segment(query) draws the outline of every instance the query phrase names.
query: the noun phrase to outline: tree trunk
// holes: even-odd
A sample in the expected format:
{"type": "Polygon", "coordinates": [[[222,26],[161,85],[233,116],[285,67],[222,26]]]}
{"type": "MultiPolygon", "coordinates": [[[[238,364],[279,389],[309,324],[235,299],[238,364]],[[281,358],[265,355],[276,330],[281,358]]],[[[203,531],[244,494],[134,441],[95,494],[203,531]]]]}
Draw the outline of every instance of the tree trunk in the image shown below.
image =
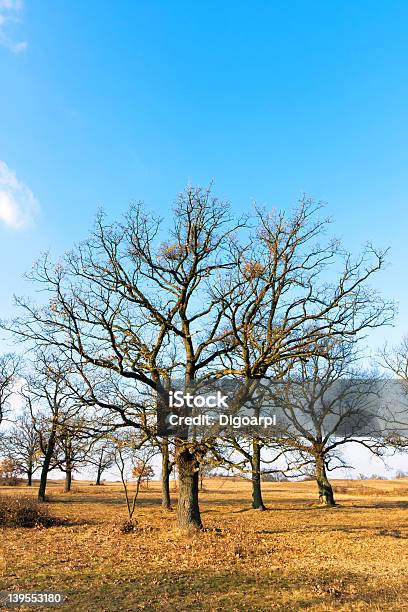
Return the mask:
{"type": "Polygon", "coordinates": [[[68,435],[65,444],[65,472],[66,476],[65,477],[64,492],[66,493],[71,491],[72,477],[72,471],[73,467],[72,462],[72,439],[70,435],[68,435]]]}
{"type": "Polygon", "coordinates": [[[96,480],[95,485],[100,487],[101,483],[101,477],[104,470],[103,462],[104,456],[104,450],[103,447],[100,453],[98,464],[96,480]]]}
{"type": "Polygon", "coordinates": [[[198,497],[199,489],[199,463],[196,457],[187,449],[182,447],[176,451],[176,459],[179,476],[179,487],[178,516],[179,526],[183,529],[189,530],[202,528],[202,524],[200,514],[198,497]]]}
{"type": "Polygon", "coordinates": [[[162,487],[162,507],[168,510],[172,509],[171,508],[170,487],[170,472],[169,449],[168,438],[163,438],[161,447],[162,459],[162,475],[161,479],[162,487]]]}
{"type": "Polygon", "coordinates": [[[324,457],[324,455],[316,455],[316,461],[315,472],[319,495],[319,501],[322,505],[329,506],[334,506],[335,504],[333,489],[327,477],[326,472],[324,457]]]}
{"type": "Polygon", "coordinates": [[[50,466],[52,458],[54,452],[55,442],[55,431],[52,431],[49,438],[47,447],[41,471],[39,488],[38,495],[38,500],[44,503],[45,499],[46,487],[48,474],[50,470],[50,466]]]}
{"type": "Polygon", "coordinates": [[[72,470],[71,466],[67,466],[66,469],[65,481],[64,488],[64,492],[66,492],[66,493],[71,491],[72,477],[72,470]]]}
{"type": "Polygon", "coordinates": [[[32,485],[32,469],[30,466],[27,471],[27,477],[28,483],[27,481],[27,486],[31,487],[32,485]]]}
{"type": "Polygon", "coordinates": [[[101,478],[103,470],[102,469],[100,465],[99,464],[98,469],[95,484],[97,486],[101,485],[101,478]]]}
{"type": "Polygon", "coordinates": [[[261,449],[258,437],[257,439],[255,436],[252,444],[253,448],[251,465],[252,469],[252,507],[261,511],[266,510],[262,497],[261,482],[261,449]]]}

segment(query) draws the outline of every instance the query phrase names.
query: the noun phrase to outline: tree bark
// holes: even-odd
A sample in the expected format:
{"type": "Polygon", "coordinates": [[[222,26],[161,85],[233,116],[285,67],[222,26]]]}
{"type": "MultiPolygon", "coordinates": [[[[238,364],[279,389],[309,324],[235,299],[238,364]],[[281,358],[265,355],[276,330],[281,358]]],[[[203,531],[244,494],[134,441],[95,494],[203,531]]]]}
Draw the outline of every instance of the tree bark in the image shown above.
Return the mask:
{"type": "Polygon", "coordinates": [[[252,451],[252,459],[251,463],[252,471],[252,508],[257,509],[262,511],[266,510],[262,497],[261,480],[261,449],[258,437],[257,439],[255,436],[252,443],[253,448],[252,451]]]}
{"type": "Polygon", "coordinates": [[[44,503],[45,499],[46,487],[48,474],[50,470],[50,466],[52,458],[54,452],[55,442],[55,432],[56,431],[52,430],[48,442],[41,471],[39,488],[38,495],[38,500],[44,503]]]}
{"type": "Polygon", "coordinates": [[[67,493],[71,491],[72,477],[73,464],[72,463],[72,440],[69,434],[65,443],[65,477],[64,492],[67,493]]]}
{"type": "Polygon", "coordinates": [[[168,510],[172,509],[171,508],[170,487],[170,472],[169,449],[168,438],[163,438],[161,447],[162,461],[162,474],[161,478],[162,488],[162,507],[168,510]]]}
{"type": "Polygon", "coordinates": [[[101,485],[101,481],[102,471],[101,466],[98,466],[98,469],[95,484],[97,486],[101,485]]]}
{"type": "Polygon", "coordinates": [[[179,526],[184,530],[202,529],[202,525],[199,507],[198,495],[199,493],[199,463],[196,457],[186,448],[182,447],[176,451],[176,459],[179,476],[179,487],[178,516],[179,526]]]}
{"type": "Polygon", "coordinates": [[[66,492],[66,493],[71,491],[72,479],[72,468],[69,466],[67,466],[66,469],[65,479],[64,488],[64,492],[66,492]]]}
{"type": "Polygon", "coordinates": [[[27,486],[31,487],[32,485],[32,470],[30,467],[27,471],[27,477],[28,483],[27,481],[27,486]]]}
{"type": "Polygon", "coordinates": [[[335,504],[333,489],[327,477],[325,463],[324,459],[324,455],[317,455],[316,458],[315,472],[319,495],[319,501],[322,505],[329,506],[334,506],[335,504]]]}
{"type": "Polygon", "coordinates": [[[101,485],[101,480],[102,474],[104,470],[103,460],[104,458],[104,449],[102,448],[100,452],[97,469],[97,474],[95,483],[96,487],[101,485]]]}

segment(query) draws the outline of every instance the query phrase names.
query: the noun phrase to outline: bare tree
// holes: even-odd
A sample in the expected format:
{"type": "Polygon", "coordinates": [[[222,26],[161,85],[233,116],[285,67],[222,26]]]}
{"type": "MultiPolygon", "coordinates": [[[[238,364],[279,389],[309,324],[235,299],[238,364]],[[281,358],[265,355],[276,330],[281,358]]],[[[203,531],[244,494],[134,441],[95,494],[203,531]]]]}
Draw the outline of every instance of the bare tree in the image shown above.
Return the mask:
{"type": "Polygon", "coordinates": [[[87,464],[96,469],[96,474],[95,485],[98,486],[102,484],[101,480],[103,473],[114,465],[115,461],[115,447],[112,441],[109,437],[101,437],[93,443],[86,460],[87,464]]]}
{"type": "Polygon", "coordinates": [[[40,467],[41,452],[38,432],[36,431],[33,418],[27,409],[24,413],[16,417],[13,421],[13,426],[8,430],[0,441],[0,447],[3,454],[10,457],[15,461],[20,473],[26,475],[28,486],[32,486],[32,478],[34,474],[40,467]]]}
{"type": "Polygon", "coordinates": [[[38,437],[40,449],[43,455],[38,496],[39,501],[45,501],[46,486],[49,472],[58,466],[58,460],[56,456],[58,436],[66,424],[76,416],[82,407],[75,396],[73,397],[71,387],[67,381],[72,368],[70,363],[62,360],[53,353],[38,349],[32,362],[32,371],[27,377],[22,392],[33,420],[33,424],[38,437]]]}
{"type": "MultiPolygon", "coordinates": [[[[347,342],[361,336],[370,329],[391,321],[393,314],[393,305],[385,300],[368,285],[370,277],[382,268],[385,254],[368,245],[356,260],[343,251],[338,240],[324,240],[329,220],[320,218],[321,206],[305,198],[290,216],[281,211],[268,214],[257,211],[258,225],[250,245],[244,252],[240,249],[236,249],[236,261],[230,282],[231,290],[226,299],[217,286],[212,290],[223,302],[227,328],[231,333],[226,339],[231,349],[224,358],[225,367],[224,374],[238,378],[251,388],[251,382],[267,377],[285,376],[298,363],[315,355],[317,350],[324,353],[325,340],[337,339],[347,342]],[[338,275],[328,283],[327,272],[335,266],[338,275]]],[[[261,455],[262,441],[255,435],[251,455],[253,495],[253,507],[264,509],[261,490],[261,455]]]]}
{"type": "Polygon", "coordinates": [[[381,352],[381,364],[391,375],[397,381],[400,388],[398,407],[394,410],[387,428],[386,441],[391,448],[404,452],[408,447],[408,336],[405,336],[399,344],[393,347],[385,346],[381,352]]]}
{"type": "Polygon", "coordinates": [[[70,492],[72,486],[73,474],[86,464],[92,444],[92,433],[89,431],[86,423],[82,417],[77,415],[71,418],[63,416],[57,431],[54,461],[59,470],[65,473],[64,492],[70,492]]]}
{"type": "Polygon", "coordinates": [[[149,463],[157,452],[151,445],[146,444],[147,440],[145,436],[140,437],[124,432],[120,437],[113,438],[115,445],[115,463],[119,471],[123,488],[125,493],[127,511],[128,513],[128,528],[133,528],[133,517],[141,485],[146,475],[146,470],[150,467],[149,463]],[[130,479],[135,478],[135,487],[133,493],[131,490],[130,479]]]}
{"type": "Polygon", "coordinates": [[[9,407],[9,403],[15,388],[20,369],[20,359],[15,355],[9,353],[0,356],[0,424],[1,424],[4,416],[9,407]]]}
{"type": "Polygon", "coordinates": [[[20,469],[16,462],[12,457],[6,456],[4,459],[0,460],[0,483],[3,485],[12,486],[16,486],[18,483],[18,478],[20,474],[20,469]]]}
{"type": "Polygon", "coordinates": [[[328,478],[328,471],[345,466],[339,451],[346,444],[356,443],[363,446],[379,456],[384,453],[384,445],[380,406],[380,390],[378,381],[356,369],[356,359],[352,346],[336,343],[327,348],[325,356],[319,356],[318,352],[300,364],[281,385],[276,398],[284,420],[285,432],[281,440],[282,445],[298,454],[298,468],[313,466],[318,489],[320,503],[327,506],[335,505],[333,488],[328,478]]]}
{"type": "Polygon", "coordinates": [[[281,475],[293,469],[293,461],[281,467],[277,467],[277,463],[279,459],[286,458],[286,453],[276,436],[258,433],[251,435],[243,435],[229,436],[223,439],[223,444],[219,447],[218,458],[218,463],[226,465],[240,473],[245,477],[250,477],[252,488],[252,508],[262,511],[267,509],[263,501],[262,488],[262,484],[265,474],[274,475],[281,475]],[[264,448],[267,451],[261,461],[261,453],[264,448]]]}
{"type": "MultiPolygon", "coordinates": [[[[271,216],[258,213],[258,230],[247,244],[247,222],[234,222],[227,206],[211,196],[210,190],[188,188],[179,198],[171,224],[163,228],[159,220],[145,213],[140,205],[132,208],[124,223],[108,225],[100,215],[91,238],[65,257],[60,265],[54,266],[46,258],[38,263],[30,277],[49,292],[49,304],[39,308],[24,300],[18,300],[26,315],[8,327],[27,340],[59,350],[88,382],[88,404],[117,411],[124,423],[150,436],[155,435],[154,418],[158,403],[165,406],[168,400],[167,382],[169,375],[179,377],[187,391],[212,378],[235,376],[241,381],[241,391],[234,400],[238,407],[251,395],[254,380],[267,375],[278,363],[290,368],[295,361],[310,355],[318,340],[328,337],[351,337],[388,320],[391,314],[389,306],[367,287],[367,280],[382,266],[384,255],[369,247],[357,261],[344,254],[336,241],[320,247],[318,241],[324,238],[326,223],[315,219],[318,211],[312,202],[303,201],[291,218],[279,213],[271,216]],[[121,402],[117,396],[109,402],[92,382],[102,369],[123,389],[121,402]],[[327,269],[336,263],[342,269],[332,284],[327,283],[327,269]],[[124,390],[119,379],[127,383],[124,390]]],[[[182,529],[202,526],[198,500],[200,463],[214,446],[214,438],[192,439],[180,434],[174,440],[175,458],[179,479],[178,519],[182,529]]]]}
{"type": "MultiPolygon", "coordinates": [[[[144,213],[139,205],[132,209],[124,224],[106,226],[103,217],[99,217],[93,236],[73,253],[68,254],[61,265],[54,267],[46,259],[38,264],[32,277],[50,291],[50,306],[39,308],[23,300],[18,300],[27,316],[12,326],[17,333],[37,344],[55,347],[91,381],[91,369],[105,369],[113,376],[125,378],[136,396],[131,401],[110,403],[99,396],[93,385],[89,383],[89,392],[95,405],[117,410],[126,424],[145,431],[149,425],[146,419],[146,397],[150,391],[158,394],[160,400],[166,402],[165,380],[173,363],[171,335],[177,345],[177,364],[187,386],[191,386],[201,371],[205,371],[226,349],[216,347],[224,335],[220,330],[222,314],[218,300],[206,299],[210,278],[230,264],[225,261],[226,245],[233,231],[226,207],[211,197],[208,191],[190,189],[181,196],[175,212],[174,228],[170,234],[172,243],[158,242],[159,221],[144,213]],[[141,401],[136,399],[137,393],[144,395],[141,401]],[[129,414],[129,406],[134,408],[133,414],[129,414]]],[[[192,445],[187,440],[177,439],[176,444],[176,458],[180,480],[179,519],[182,527],[201,526],[198,504],[198,477],[199,459],[207,450],[206,444],[192,445]]]]}

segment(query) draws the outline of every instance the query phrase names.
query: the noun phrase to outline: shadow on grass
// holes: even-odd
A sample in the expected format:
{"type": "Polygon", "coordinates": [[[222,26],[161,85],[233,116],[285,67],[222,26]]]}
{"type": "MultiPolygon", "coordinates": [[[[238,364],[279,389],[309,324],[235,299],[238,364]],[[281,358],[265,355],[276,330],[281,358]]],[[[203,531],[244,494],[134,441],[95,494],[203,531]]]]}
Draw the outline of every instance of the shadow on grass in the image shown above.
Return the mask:
{"type": "MultiPolygon", "coordinates": [[[[98,495],[97,496],[84,494],[62,494],[59,496],[53,495],[47,496],[47,503],[70,504],[83,504],[117,506],[123,506],[125,497],[123,493],[123,498],[116,497],[114,498],[105,497],[98,495]]],[[[138,506],[161,505],[161,497],[150,497],[148,498],[138,497],[137,504],[138,506]]]]}
{"type": "Polygon", "coordinates": [[[286,573],[283,569],[263,573],[238,570],[188,569],[146,572],[137,576],[127,574],[123,571],[113,571],[110,581],[94,583],[92,574],[79,582],[75,591],[69,591],[69,585],[53,584],[54,589],[66,590],[67,599],[62,609],[73,610],[104,610],[108,611],[125,610],[222,610],[229,611],[246,609],[256,612],[272,609],[285,610],[309,609],[315,606],[325,610],[348,609],[364,606],[364,609],[388,609],[390,602],[400,596],[403,602],[404,584],[400,588],[400,593],[394,588],[388,588],[383,584],[376,590],[372,590],[367,580],[369,576],[363,572],[323,572],[317,567],[309,572],[286,573]]]}
{"type": "Polygon", "coordinates": [[[404,501],[392,501],[388,502],[388,501],[375,502],[371,504],[361,504],[357,501],[353,503],[352,507],[355,509],[371,509],[375,508],[380,509],[408,509],[408,501],[404,501]]]}
{"type": "MultiPolygon", "coordinates": [[[[297,512],[304,511],[316,510],[323,509],[318,506],[313,504],[315,503],[310,500],[286,499],[278,502],[279,505],[275,505],[275,499],[269,505],[267,501],[266,511],[286,512],[291,511],[297,512]]],[[[253,509],[249,504],[252,503],[248,500],[242,500],[243,505],[245,502],[245,507],[239,509],[231,511],[232,514],[236,514],[253,510],[253,509]]]]}

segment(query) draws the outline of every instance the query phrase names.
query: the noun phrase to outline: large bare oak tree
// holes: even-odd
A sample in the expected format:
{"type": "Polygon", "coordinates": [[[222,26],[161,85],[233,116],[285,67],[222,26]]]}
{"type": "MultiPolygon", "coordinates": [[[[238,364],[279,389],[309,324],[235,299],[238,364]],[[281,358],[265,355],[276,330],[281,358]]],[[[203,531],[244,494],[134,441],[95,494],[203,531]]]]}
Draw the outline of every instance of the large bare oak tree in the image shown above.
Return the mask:
{"type": "MultiPolygon", "coordinates": [[[[385,255],[368,246],[357,260],[343,252],[338,242],[326,239],[327,222],[320,219],[320,208],[307,200],[301,202],[293,214],[257,212],[253,219],[234,220],[227,205],[214,198],[209,189],[188,188],[179,198],[172,215],[163,221],[145,212],[141,205],[132,206],[123,223],[108,223],[103,215],[99,215],[92,235],[55,265],[46,257],[37,264],[29,277],[49,292],[48,304],[38,307],[23,299],[17,301],[25,313],[8,327],[30,342],[58,350],[88,382],[89,404],[118,411],[125,424],[147,432],[154,426],[142,406],[166,403],[170,377],[182,378],[185,390],[207,380],[234,377],[240,380],[241,389],[234,401],[237,407],[250,397],[256,381],[273,373],[278,367],[288,370],[298,361],[311,355],[326,338],[349,339],[389,320],[391,309],[368,285],[370,277],[382,267],[385,255]],[[132,396],[132,401],[106,401],[94,390],[92,381],[101,371],[121,382],[121,393],[132,396]]],[[[174,441],[176,463],[180,481],[178,516],[180,526],[185,529],[202,527],[198,500],[200,463],[216,442],[211,437],[194,440],[180,434],[174,441]]]]}

